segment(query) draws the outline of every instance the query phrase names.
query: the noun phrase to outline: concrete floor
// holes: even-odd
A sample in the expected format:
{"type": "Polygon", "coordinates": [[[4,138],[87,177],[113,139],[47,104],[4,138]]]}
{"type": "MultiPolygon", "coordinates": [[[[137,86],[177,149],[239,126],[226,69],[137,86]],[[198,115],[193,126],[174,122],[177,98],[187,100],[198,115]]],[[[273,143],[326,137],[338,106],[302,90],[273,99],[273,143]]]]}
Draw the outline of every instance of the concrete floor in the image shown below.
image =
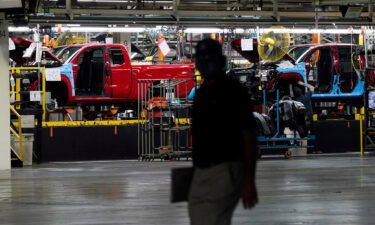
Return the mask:
{"type": "MultiPolygon", "coordinates": [[[[35,166],[28,168],[14,169],[10,172],[0,172],[0,224],[5,225],[17,224],[50,225],[72,224],[77,225],[115,224],[168,225],[188,224],[186,203],[169,204],[169,175],[171,167],[189,165],[191,162],[154,162],[118,161],[100,162],[52,163],[35,166]]],[[[266,225],[275,224],[281,225],[314,224],[324,225],[331,224],[339,225],[348,224],[358,225],[363,224],[375,224],[375,157],[366,157],[362,159],[357,156],[319,156],[321,157],[295,158],[290,160],[276,159],[266,159],[259,162],[257,179],[260,197],[260,203],[254,210],[248,211],[243,210],[240,204],[236,211],[233,224],[262,224],[266,225]]]]}

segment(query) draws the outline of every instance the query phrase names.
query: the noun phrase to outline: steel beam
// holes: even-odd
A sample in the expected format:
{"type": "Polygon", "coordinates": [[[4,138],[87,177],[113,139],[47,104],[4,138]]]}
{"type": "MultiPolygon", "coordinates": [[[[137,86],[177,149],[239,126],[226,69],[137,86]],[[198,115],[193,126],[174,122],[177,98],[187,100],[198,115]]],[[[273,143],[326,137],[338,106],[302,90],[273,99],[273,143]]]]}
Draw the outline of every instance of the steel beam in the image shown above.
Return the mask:
{"type": "MultiPolygon", "coordinates": [[[[99,9],[71,9],[71,13],[75,15],[86,14],[108,16],[115,16],[122,15],[120,16],[131,15],[145,15],[166,16],[170,16],[174,14],[174,10],[121,10],[99,9]]],[[[251,16],[266,17],[270,17],[274,16],[274,11],[223,11],[189,10],[178,10],[177,12],[179,16],[187,16],[198,17],[203,15],[207,17],[222,17],[251,16]]],[[[278,14],[280,17],[295,18],[311,18],[315,16],[316,12],[285,11],[279,11],[278,14]]],[[[319,17],[342,17],[341,12],[317,12],[319,17]]],[[[50,12],[54,14],[70,14],[66,9],[51,9],[50,12]]],[[[360,15],[363,17],[367,17],[369,13],[364,12],[360,15]]]]}
{"type": "Polygon", "coordinates": [[[317,2],[318,4],[316,5],[340,5],[357,4],[369,4],[370,0],[318,0],[317,2]]]}
{"type": "Polygon", "coordinates": [[[280,17],[278,13],[278,2],[275,0],[274,0],[273,5],[273,14],[275,15],[273,15],[276,21],[279,22],[280,22],[280,17]]]}
{"type": "MultiPolygon", "coordinates": [[[[72,9],[71,11],[74,15],[87,14],[112,16],[123,15],[121,16],[128,15],[152,15],[169,16],[173,14],[173,10],[126,10],[98,9],[72,9]]],[[[65,9],[50,9],[50,12],[54,14],[68,14],[68,11],[65,9]]]]}
{"type": "Polygon", "coordinates": [[[178,21],[179,21],[178,9],[180,2],[180,0],[173,0],[173,15],[177,22],[178,21]]]}
{"type": "Polygon", "coordinates": [[[273,16],[273,11],[193,11],[183,10],[178,12],[180,16],[191,17],[199,17],[203,16],[208,17],[227,17],[246,16],[258,16],[258,17],[262,16],[269,17],[273,16]]]}
{"type": "Polygon", "coordinates": [[[374,21],[373,6],[373,0],[370,0],[368,7],[369,18],[372,23],[374,23],[375,21],[374,21]]]}
{"type": "MultiPolygon", "coordinates": [[[[188,20],[185,18],[180,18],[179,23],[169,17],[164,20],[151,20],[125,19],[113,19],[109,20],[97,19],[87,19],[75,18],[74,23],[81,24],[93,25],[94,24],[99,25],[116,24],[120,24],[155,25],[183,25],[186,27],[213,26],[218,27],[235,26],[239,26],[243,28],[256,26],[259,25],[288,25],[293,26],[298,25],[302,26],[307,25],[314,25],[316,21],[310,20],[312,21],[282,21],[275,23],[275,20],[263,21],[252,20],[232,21],[196,21],[188,20]]],[[[72,23],[72,21],[65,19],[58,19],[54,18],[48,19],[44,18],[44,19],[31,18],[29,22],[36,24],[57,24],[72,23]]],[[[368,21],[339,21],[334,21],[336,25],[372,25],[372,23],[368,21]]],[[[330,20],[320,20],[318,25],[332,25],[333,20],[329,19],[330,20]]]]}
{"type": "MultiPolygon", "coordinates": [[[[229,7],[233,7],[246,8],[253,7],[253,4],[249,4],[245,5],[237,3],[219,3],[215,4],[201,3],[181,3],[178,5],[182,8],[192,9],[197,8],[220,8],[224,9],[229,7]]],[[[79,6],[83,7],[92,8],[96,7],[99,8],[112,8],[120,6],[137,6],[137,3],[112,3],[96,2],[95,4],[86,2],[79,2],[79,6]]],[[[156,2],[158,3],[143,3],[145,9],[156,7],[169,6],[169,7],[174,5],[174,3],[168,2],[164,3],[160,3],[156,2]]],[[[279,3],[279,7],[282,8],[303,8],[303,6],[312,6],[304,3],[296,4],[285,4],[279,3]]],[[[273,4],[263,4],[262,8],[273,8],[273,4]]]]}
{"type": "Polygon", "coordinates": [[[74,18],[74,14],[72,12],[72,7],[71,0],[66,0],[66,9],[67,13],[69,16],[72,21],[74,18]]]}

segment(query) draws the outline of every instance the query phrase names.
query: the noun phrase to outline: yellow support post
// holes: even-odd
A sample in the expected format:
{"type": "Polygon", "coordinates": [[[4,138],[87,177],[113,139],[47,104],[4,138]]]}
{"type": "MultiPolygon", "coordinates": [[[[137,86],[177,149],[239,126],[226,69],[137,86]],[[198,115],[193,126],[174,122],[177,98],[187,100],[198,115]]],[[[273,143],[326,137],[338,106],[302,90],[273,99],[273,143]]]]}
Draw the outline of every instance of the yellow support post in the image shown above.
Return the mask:
{"type": "Polygon", "coordinates": [[[363,137],[364,139],[363,126],[364,112],[364,108],[363,106],[360,110],[360,156],[363,157],[364,155],[364,148],[363,137]]]}
{"type": "Polygon", "coordinates": [[[41,90],[42,98],[42,111],[43,109],[42,119],[45,120],[46,118],[46,81],[45,68],[43,68],[42,71],[42,92],[41,90]]]}
{"type": "Polygon", "coordinates": [[[23,161],[23,141],[22,126],[22,118],[20,115],[18,119],[19,121],[18,131],[19,139],[19,148],[20,160],[23,161]]]}
{"type": "MultiPolygon", "coordinates": [[[[21,88],[21,79],[19,78],[14,79],[16,80],[16,102],[22,101],[21,100],[20,90],[21,88]]],[[[20,109],[21,107],[22,106],[18,105],[17,104],[16,109],[20,109]]]]}
{"type": "Polygon", "coordinates": [[[361,34],[359,34],[358,39],[358,44],[361,46],[365,45],[364,44],[364,36],[361,34]]]}

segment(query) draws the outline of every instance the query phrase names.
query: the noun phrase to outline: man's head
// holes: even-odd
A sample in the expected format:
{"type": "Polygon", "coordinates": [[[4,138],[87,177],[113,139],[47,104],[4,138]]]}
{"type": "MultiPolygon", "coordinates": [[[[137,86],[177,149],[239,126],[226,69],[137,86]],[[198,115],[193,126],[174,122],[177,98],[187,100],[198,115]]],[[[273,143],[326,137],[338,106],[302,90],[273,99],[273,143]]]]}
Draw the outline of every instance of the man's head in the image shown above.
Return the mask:
{"type": "Polygon", "coordinates": [[[217,41],[210,39],[205,39],[200,41],[196,47],[196,58],[195,56],[197,70],[199,70],[203,78],[213,78],[222,75],[225,69],[226,61],[226,57],[222,53],[222,48],[221,44],[217,41]]]}

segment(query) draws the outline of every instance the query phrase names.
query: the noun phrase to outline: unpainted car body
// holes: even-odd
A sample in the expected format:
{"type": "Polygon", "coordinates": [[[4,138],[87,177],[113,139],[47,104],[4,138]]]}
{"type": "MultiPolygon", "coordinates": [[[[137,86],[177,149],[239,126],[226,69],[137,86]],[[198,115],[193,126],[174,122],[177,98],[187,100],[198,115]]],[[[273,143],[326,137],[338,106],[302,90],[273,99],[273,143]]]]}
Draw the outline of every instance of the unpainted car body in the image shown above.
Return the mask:
{"type": "MultiPolygon", "coordinates": [[[[364,93],[364,78],[363,73],[365,65],[365,58],[362,47],[357,45],[349,44],[329,43],[331,44],[312,44],[292,46],[287,54],[279,62],[262,64],[262,70],[255,64],[252,70],[256,70],[255,75],[261,78],[263,87],[269,93],[273,93],[279,89],[281,96],[286,95],[294,97],[297,95],[305,94],[308,89],[306,84],[310,85],[314,88],[314,92],[311,97],[315,101],[361,101],[364,93]]],[[[237,40],[232,43],[232,47],[251,62],[255,63],[259,63],[259,56],[257,51],[241,51],[240,46],[240,40],[237,40]]],[[[254,48],[256,50],[256,42],[254,48]]]]}

